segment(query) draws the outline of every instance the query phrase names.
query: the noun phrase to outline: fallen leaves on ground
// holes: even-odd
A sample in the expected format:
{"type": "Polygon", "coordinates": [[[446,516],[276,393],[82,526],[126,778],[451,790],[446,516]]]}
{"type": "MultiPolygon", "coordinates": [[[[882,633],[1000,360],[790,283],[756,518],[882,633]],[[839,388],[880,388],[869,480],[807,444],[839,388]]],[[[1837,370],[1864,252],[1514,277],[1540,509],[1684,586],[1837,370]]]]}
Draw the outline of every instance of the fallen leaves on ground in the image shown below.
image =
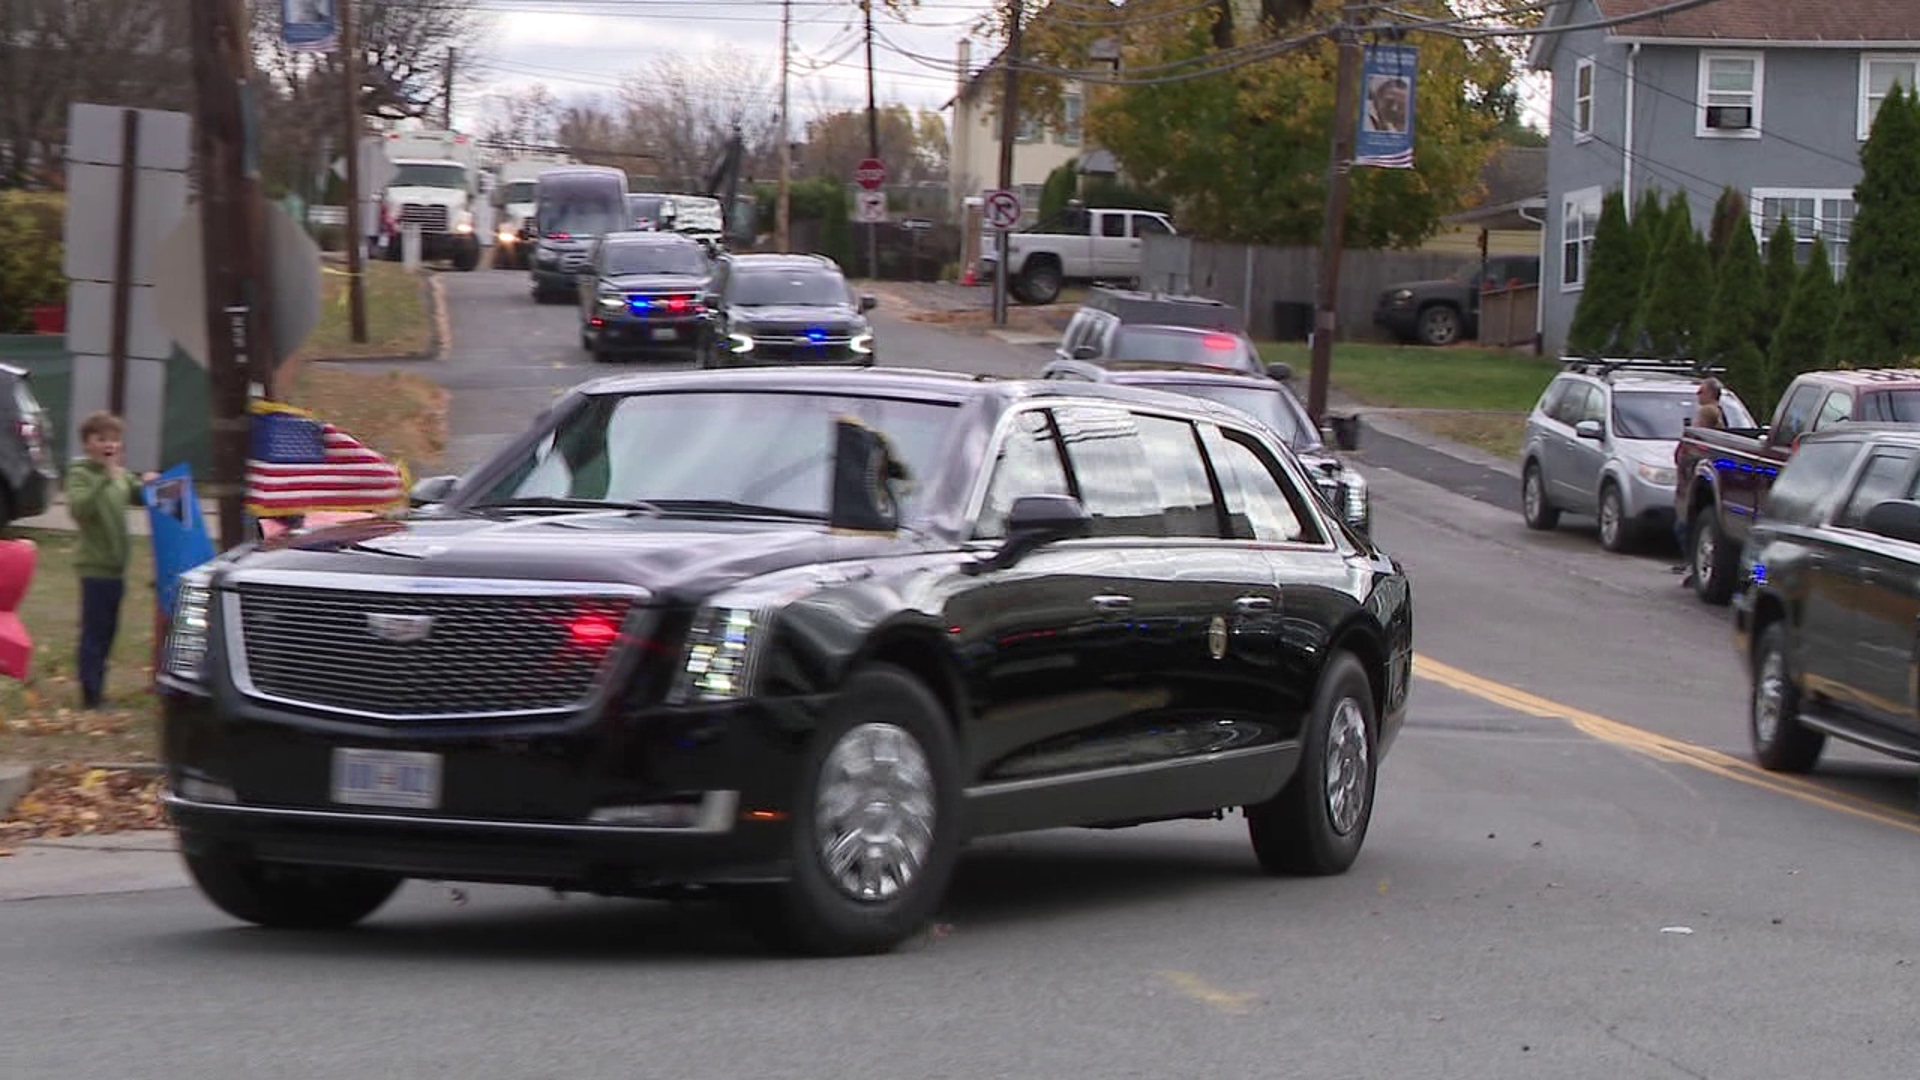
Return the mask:
{"type": "Polygon", "coordinates": [[[66,837],[168,827],[168,823],[159,797],[164,784],[163,777],[148,771],[65,764],[44,766],[36,770],[32,787],[0,825],[0,849],[24,839],[66,837]]]}
{"type": "Polygon", "coordinates": [[[49,707],[38,703],[36,695],[27,701],[28,709],[24,714],[7,718],[0,727],[6,734],[28,736],[72,735],[95,737],[105,737],[124,733],[130,728],[144,723],[138,711],[124,708],[89,710],[67,707],[49,707]]]}

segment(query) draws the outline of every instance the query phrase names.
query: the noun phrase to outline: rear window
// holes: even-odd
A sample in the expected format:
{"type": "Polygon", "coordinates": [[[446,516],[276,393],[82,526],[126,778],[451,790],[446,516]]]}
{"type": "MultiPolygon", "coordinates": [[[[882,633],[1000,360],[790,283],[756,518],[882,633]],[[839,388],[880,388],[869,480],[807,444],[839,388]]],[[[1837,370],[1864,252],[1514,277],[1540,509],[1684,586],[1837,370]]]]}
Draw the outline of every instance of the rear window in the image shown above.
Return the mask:
{"type": "Polygon", "coordinates": [[[1862,403],[1863,419],[1869,421],[1901,423],[1920,423],[1920,389],[1868,393],[1862,403]]]}
{"type": "Polygon", "coordinates": [[[544,233],[564,233],[577,236],[593,236],[630,229],[626,201],[618,183],[611,180],[574,180],[555,182],[542,181],[537,213],[539,230],[544,233]]]}
{"type": "Polygon", "coordinates": [[[1125,361],[1144,361],[1230,368],[1238,371],[1257,372],[1262,370],[1257,358],[1244,340],[1237,335],[1221,333],[1197,333],[1159,329],[1121,328],[1108,352],[1109,359],[1125,361]]]}

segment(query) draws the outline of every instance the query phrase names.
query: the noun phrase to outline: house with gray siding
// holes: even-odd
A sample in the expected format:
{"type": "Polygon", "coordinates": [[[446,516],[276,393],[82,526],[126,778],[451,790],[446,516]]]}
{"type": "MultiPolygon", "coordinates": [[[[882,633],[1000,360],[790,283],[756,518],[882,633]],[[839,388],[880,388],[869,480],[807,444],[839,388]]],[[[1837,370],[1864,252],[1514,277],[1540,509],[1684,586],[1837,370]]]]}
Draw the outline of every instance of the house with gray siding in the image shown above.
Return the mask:
{"type": "Polygon", "coordinates": [[[1580,299],[1602,200],[1609,191],[1622,190],[1631,209],[1647,189],[1686,194],[1696,225],[1704,230],[1720,192],[1730,186],[1746,194],[1763,246],[1782,215],[1792,221],[1804,252],[1820,234],[1833,254],[1837,273],[1844,273],[1860,150],[1878,106],[1893,85],[1920,86],[1920,0],[1725,0],[1636,20],[1633,16],[1668,6],[1672,0],[1564,0],[1552,8],[1529,56],[1532,69],[1551,74],[1552,89],[1544,255],[1541,279],[1541,327],[1545,349],[1559,351],[1580,299]]]}

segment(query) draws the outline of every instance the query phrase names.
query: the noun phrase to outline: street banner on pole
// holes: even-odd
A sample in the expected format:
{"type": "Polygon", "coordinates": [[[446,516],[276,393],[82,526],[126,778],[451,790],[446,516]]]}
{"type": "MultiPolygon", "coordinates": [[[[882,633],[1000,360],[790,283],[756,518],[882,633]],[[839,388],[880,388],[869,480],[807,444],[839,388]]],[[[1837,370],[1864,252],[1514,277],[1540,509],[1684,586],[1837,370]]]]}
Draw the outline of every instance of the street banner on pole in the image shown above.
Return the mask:
{"type": "Polygon", "coordinates": [[[1417,48],[1403,45],[1372,45],[1363,50],[1361,113],[1353,163],[1357,166],[1410,169],[1414,167],[1415,95],[1417,68],[1417,48]]]}
{"type": "Polygon", "coordinates": [[[331,52],[339,43],[339,23],[336,8],[337,0],[281,0],[282,16],[282,36],[285,47],[294,51],[331,52]]]}

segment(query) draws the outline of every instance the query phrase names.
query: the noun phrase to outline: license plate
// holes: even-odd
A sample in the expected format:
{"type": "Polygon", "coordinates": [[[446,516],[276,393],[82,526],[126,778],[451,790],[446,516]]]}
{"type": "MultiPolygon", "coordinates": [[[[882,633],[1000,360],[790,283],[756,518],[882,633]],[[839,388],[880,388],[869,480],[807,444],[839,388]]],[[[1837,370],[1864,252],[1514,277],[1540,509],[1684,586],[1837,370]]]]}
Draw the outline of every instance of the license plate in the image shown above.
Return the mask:
{"type": "Polygon", "coordinates": [[[336,748],[333,753],[331,787],[331,800],[337,804],[417,809],[436,809],[440,803],[442,760],[439,754],[423,752],[407,752],[336,748]]]}
{"type": "Polygon", "coordinates": [[[652,328],[651,335],[653,341],[666,341],[675,340],[678,335],[677,329],[668,327],[652,328]]]}

